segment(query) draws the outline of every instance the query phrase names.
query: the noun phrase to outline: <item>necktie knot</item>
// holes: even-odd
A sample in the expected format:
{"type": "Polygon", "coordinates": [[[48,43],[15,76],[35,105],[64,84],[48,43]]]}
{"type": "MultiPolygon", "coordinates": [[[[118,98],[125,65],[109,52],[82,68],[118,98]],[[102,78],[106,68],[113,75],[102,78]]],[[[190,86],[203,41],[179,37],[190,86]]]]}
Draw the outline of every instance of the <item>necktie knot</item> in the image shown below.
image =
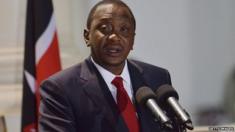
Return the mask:
{"type": "Polygon", "coordinates": [[[123,89],[123,81],[122,77],[116,76],[118,77],[116,77],[112,80],[112,84],[118,89],[121,90],[119,89],[123,89]]]}

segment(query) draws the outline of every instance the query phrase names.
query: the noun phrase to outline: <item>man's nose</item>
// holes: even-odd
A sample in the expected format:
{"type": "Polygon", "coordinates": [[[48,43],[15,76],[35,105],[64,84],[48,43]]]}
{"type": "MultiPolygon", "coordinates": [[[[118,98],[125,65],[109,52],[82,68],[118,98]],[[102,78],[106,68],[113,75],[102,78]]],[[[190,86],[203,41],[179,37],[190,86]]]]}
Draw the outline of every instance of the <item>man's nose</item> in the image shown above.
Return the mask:
{"type": "Polygon", "coordinates": [[[119,42],[120,40],[119,36],[115,33],[113,33],[109,35],[108,39],[111,41],[115,42],[119,42]]]}

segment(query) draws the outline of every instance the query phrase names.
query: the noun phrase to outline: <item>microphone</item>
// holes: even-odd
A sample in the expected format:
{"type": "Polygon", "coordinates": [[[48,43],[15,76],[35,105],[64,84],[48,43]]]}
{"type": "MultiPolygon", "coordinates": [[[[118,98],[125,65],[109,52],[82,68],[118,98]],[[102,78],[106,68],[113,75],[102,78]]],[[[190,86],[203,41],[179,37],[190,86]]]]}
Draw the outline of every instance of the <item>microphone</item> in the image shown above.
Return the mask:
{"type": "Polygon", "coordinates": [[[138,103],[142,106],[149,108],[150,110],[157,120],[158,121],[161,123],[161,127],[164,127],[168,129],[173,129],[173,127],[170,120],[169,119],[158,105],[155,100],[156,98],[156,96],[153,91],[149,88],[145,86],[144,86],[140,88],[139,88],[136,93],[136,96],[135,96],[138,103]]]}
{"type": "Polygon", "coordinates": [[[184,126],[182,127],[186,128],[190,130],[193,130],[193,127],[192,122],[188,113],[182,107],[179,103],[178,101],[179,97],[178,94],[172,86],[167,84],[163,84],[165,85],[162,85],[157,89],[155,93],[156,93],[157,101],[162,105],[166,105],[171,108],[176,115],[176,118],[180,120],[180,123],[184,126]]]}

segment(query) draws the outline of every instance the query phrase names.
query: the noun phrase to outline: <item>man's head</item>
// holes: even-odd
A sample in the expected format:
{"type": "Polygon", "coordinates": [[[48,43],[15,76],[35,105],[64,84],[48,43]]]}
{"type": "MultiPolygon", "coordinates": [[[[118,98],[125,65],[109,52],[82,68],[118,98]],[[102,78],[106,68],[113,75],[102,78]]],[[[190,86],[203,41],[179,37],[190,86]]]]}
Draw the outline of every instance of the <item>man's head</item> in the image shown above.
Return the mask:
{"type": "Polygon", "coordinates": [[[131,15],[134,27],[135,30],[136,26],[136,23],[135,18],[131,10],[125,3],[120,0],[105,0],[101,1],[94,5],[92,9],[91,9],[89,14],[87,18],[87,24],[86,22],[87,29],[90,29],[90,27],[94,14],[94,13],[99,6],[102,5],[106,4],[110,4],[114,3],[112,4],[117,4],[121,6],[126,7],[131,15]]]}
{"type": "Polygon", "coordinates": [[[124,65],[124,63],[130,51],[133,47],[135,32],[135,19],[131,11],[128,6],[124,3],[117,0],[112,1],[102,1],[96,4],[92,9],[88,17],[87,22],[87,29],[84,30],[84,36],[87,46],[90,46],[91,50],[91,55],[95,62],[99,64],[111,72],[115,74],[120,74],[124,65]]]}

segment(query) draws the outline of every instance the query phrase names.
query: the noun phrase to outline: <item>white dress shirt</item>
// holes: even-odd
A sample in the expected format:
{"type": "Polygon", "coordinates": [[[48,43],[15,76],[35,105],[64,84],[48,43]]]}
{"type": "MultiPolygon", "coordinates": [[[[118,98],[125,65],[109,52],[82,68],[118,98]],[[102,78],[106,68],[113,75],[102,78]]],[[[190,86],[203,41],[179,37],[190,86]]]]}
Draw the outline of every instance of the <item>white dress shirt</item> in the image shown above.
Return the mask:
{"type": "Polygon", "coordinates": [[[118,76],[122,77],[123,81],[124,88],[126,91],[128,95],[132,102],[133,102],[133,93],[132,86],[129,73],[128,67],[127,65],[127,61],[125,61],[125,63],[122,73],[119,75],[115,75],[98,64],[94,61],[92,57],[91,58],[91,59],[95,66],[98,70],[106,83],[116,103],[117,101],[116,97],[117,93],[117,88],[111,83],[113,79],[117,76],[118,76]]]}

